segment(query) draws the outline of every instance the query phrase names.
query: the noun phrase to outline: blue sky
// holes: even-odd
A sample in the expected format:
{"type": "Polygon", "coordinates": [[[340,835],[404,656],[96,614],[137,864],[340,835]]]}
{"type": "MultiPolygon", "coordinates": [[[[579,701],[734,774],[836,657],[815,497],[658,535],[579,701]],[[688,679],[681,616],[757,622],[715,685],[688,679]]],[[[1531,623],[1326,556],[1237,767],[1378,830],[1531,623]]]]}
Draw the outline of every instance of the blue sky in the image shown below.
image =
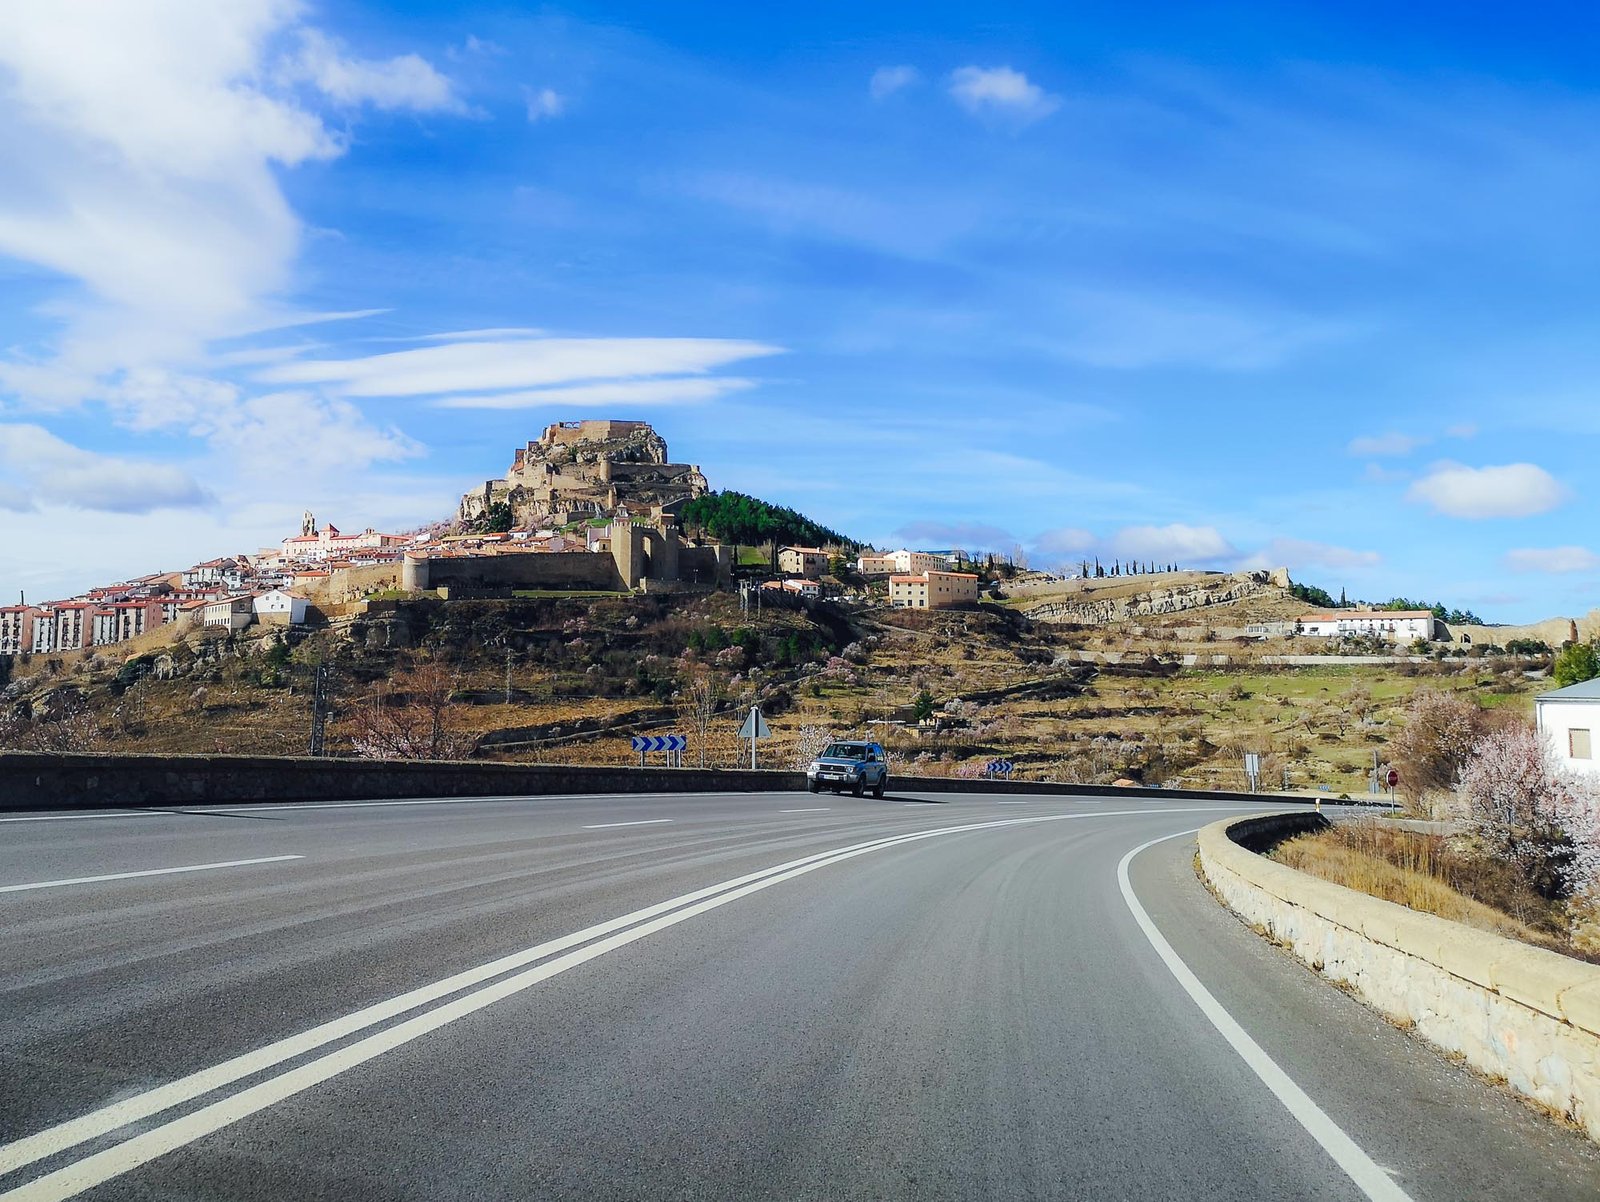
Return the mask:
{"type": "Polygon", "coordinates": [[[811,6],[298,4],[258,0],[223,6],[132,1],[18,6],[0,17],[0,224],[0,522],[0,589],[42,600],[111,579],[278,541],[308,508],[344,527],[403,527],[441,516],[551,420],[603,416],[647,418],[717,485],[757,493],[877,543],[1021,548],[1037,566],[1123,555],[1218,567],[1289,565],[1295,577],[1360,596],[1423,595],[1509,622],[1592,609],[1600,579],[1591,477],[1600,424],[1595,402],[1600,103],[1588,55],[1600,17],[1550,5],[1510,26],[1501,8],[1354,5],[811,6]]]}

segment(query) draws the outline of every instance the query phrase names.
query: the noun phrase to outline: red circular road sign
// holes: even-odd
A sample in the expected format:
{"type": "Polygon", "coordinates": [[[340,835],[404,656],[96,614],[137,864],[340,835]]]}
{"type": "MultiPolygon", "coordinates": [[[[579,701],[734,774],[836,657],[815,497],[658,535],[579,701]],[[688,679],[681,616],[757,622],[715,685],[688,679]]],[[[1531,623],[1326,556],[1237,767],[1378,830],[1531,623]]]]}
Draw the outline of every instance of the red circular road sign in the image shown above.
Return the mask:
{"type": "Polygon", "coordinates": [[[1387,784],[1392,788],[1398,785],[1400,777],[1396,769],[1391,768],[1387,775],[1387,784]]]}

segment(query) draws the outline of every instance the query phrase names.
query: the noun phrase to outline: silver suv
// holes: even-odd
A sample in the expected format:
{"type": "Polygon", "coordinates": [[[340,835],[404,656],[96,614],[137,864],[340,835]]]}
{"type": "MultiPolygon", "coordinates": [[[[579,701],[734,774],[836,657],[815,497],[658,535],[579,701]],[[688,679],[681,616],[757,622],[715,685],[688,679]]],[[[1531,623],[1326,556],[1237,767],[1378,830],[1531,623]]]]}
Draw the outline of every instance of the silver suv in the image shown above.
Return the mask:
{"type": "Polygon", "coordinates": [[[887,756],[881,746],[871,742],[842,741],[829,744],[807,768],[807,786],[809,791],[815,793],[827,788],[837,793],[848,787],[857,798],[870,788],[875,798],[883,798],[888,778],[887,756]]]}

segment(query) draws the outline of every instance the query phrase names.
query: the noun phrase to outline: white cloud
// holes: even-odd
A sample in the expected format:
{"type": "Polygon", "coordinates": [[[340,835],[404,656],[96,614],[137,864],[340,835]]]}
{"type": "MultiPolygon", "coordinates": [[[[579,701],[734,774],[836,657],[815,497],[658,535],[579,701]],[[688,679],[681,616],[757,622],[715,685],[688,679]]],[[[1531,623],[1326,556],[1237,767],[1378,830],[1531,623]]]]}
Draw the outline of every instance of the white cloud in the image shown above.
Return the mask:
{"type": "Polygon", "coordinates": [[[1042,555],[1082,555],[1094,551],[1100,544],[1096,536],[1088,530],[1074,527],[1066,527],[1042,532],[1031,541],[1033,549],[1042,555]]]}
{"type": "Polygon", "coordinates": [[[918,82],[920,75],[916,68],[908,65],[882,66],[874,72],[869,83],[869,90],[873,100],[881,100],[918,82]]]}
{"type": "Polygon", "coordinates": [[[1426,438],[1393,432],[1380,435],[1356,437],[1349,442],[1347,450],[1350,455],[1366,457],[1390,457],[1405,456],[1430,441],[1426,438]]]}
{"type": "Polygon", "coordinates": [[[1408,500],[1426,504],[1439,513],[1455,517],[1473,519],[1526,517],[1552,510],[1569,499],[1569,491],[1542,467],[1526,463],[1474,468],[1443,461],[1434,466],[1427,475],[1413,483],[1406,495],[1408,500]]]}
{"type": "Polygon", "coordinates": [[[314,29],[301,30],[299,53],[285,65],[284,74],[288,80],[308,83],[337,103],[352,106],[365,103],[384,110],[465,112],[465,107],[455,94],[450,81],[417,54],[409,54],[382,61],[348,57],[334,40],[314,29]]]}
{"type": "Polygon", "coordinates": [[[1213,526],[1200,527],[1176,523],[1160,527],[1146,525],[1124,527],[1107,540],[1107,547],[1113,555],[1178,561],[1189,564],[1233,558],[1237,553],[1231,545],[1213,526]]]}
{"type": "Polygon", "coordinates": [[[126,427],[143,431],[179,431],[207,441],[234,477],[306,482],[318,473],[349,473],[378,462],[402,460],[419,454],[421,448],[396,430],[376,428],[351,402],[298,390],[249,395],[235,385],[200,377],[147,369],[129,374],[107,393],[107,402],[126,427]]]}
{"type": "Polygon", "coordinates": [[[1470,439],[1476,436],[1478,429],[1477,424],[1468,422],[1451,425],[1445,429],[1445,436],[1456,439],[1470,439]]]}
{"type": "Polygon", "coordinates": [[[606,405],[666,405],[704,402],[755,386],[756,381],[738,377],[680,377],[664,379],[609,381],[546,389],[447,397],[431,402],[435,408],[455,409],[514,410],[549,405],[588,407],[606,405]]]}
{"type": "Polygon", "coordinates": [[[1600,555],[1581,546],[1559,546],[1548,548],[1519,548],[1508,551],[1503,558],[1504,564],[1509,570],[1522,573],[1574,573],[1600,570],[1600,555]]]}
{"type": "Polygon", "coordinates": [[[344,58],[328,39],[301,21],[301,6],[288,0],[254,0],[198,5],[168,0],[54,0],[10,9],[0,50],[0,253],[55,272],[82,288],[65,285],[52,310],[64,316],[65,332],[53,359],[0,360],[0,383],[41,408],[79,403],[95,378],[132,367],[201,359],[208,340],[290,320],[267,300],[286,286],[302,230],[277,181],[276,170],[341,155],[348,134],[331,132],[307,102],[319,96],[389,107],[455,109],[447,82],[415,55],[380,63],[344,58]]]}
{"type": "Polygon", "coordinates": [[[213,498],[185,470],[172,466],[91,453],[75,447],[35,424],[0,424],[0,463],[23,484],[7,487],[0,507],[31,510],[34,501],[76,508],[126,514],[146,513],[157,509],[188,508],[210,504],[213,498]]]}
{"type": "Polygon", "coordinates": [[[951,96],[971,113],[997,115],[1025,123],[1030,123],[1049,115],[1060,106],[1060,99],[1029,81],[1026,75],[1007,66],[988,68],[965,66],[952,71],[949,88],[951,96]]]}
{"type": "Polygon", "coordinates": [[[546,87],[538,90],[528,89],[526,93],[526,109],[528,121],[535,122],[547,118],[552,118],[562,114],[566,106],[565,98],[551,88],[546,87]]]}
{"type": "Polygon", "coordinates": [[[300,361],[273,366],[257,378],[276,384],[329,384],[348,396],[395,397],[526,388],[575,382],[704,373],[737,361],[780,353],[783,348],[749,341],[687,338],[543,338],[499,341],[473,341],[411,349],[355,359],[300,361]]]}
{"type": "Polygon", "coordinates": [[[1244,559],[1239,565],[1242,569],[1257,569],[1284,566],[1291,568],[1318,567],[1341,570],[1356,570],[1379,566],[1383,557],[1376,551],[1354,549],[1321,542],[1281,537],[1270,540],[1263,548],[1244,559]]]}

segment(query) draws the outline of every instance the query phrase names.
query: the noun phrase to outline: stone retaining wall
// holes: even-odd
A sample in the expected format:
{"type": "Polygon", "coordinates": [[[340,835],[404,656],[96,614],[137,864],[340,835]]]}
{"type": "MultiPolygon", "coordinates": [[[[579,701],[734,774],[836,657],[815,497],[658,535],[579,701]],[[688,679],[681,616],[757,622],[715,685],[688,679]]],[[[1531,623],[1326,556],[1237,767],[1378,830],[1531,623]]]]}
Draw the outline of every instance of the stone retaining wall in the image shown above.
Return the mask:
{"type": "MultiPolygon", "coordinates": [[[[99,808],[121,806],[473,796],[682,792],[775,792],[805,790],[805,774],[794,771],[539,765],[473,762],[382,761],[332,758],[223,756],[73,755],[0,752],[0,810],[99,808]]],[[[1125,789],[1035,781],[1005,782],[891,775],[890,791],[909,793],[983,793],[1072,796],[1125,795],[1130,802],[1170,799],[1242,800],[1263,801],[1265,797],[1197,790],[1125,789]]]]}
{"type": "Polygon", "coordinates": [[[1261,927],[1322,975],[1346,985],[1393,1020],[1409,1025],[1430,1042],[1584,1127],[1592,1139],[1600,1140],[1600,967],[1368,896],[1299,872],[1247,849],[1318,828],[1326,819],[1299,812],[1215,823],[1199,832],[1200,861],[1206,876],[1227,905],[1247,921],[1261,927]]]}

